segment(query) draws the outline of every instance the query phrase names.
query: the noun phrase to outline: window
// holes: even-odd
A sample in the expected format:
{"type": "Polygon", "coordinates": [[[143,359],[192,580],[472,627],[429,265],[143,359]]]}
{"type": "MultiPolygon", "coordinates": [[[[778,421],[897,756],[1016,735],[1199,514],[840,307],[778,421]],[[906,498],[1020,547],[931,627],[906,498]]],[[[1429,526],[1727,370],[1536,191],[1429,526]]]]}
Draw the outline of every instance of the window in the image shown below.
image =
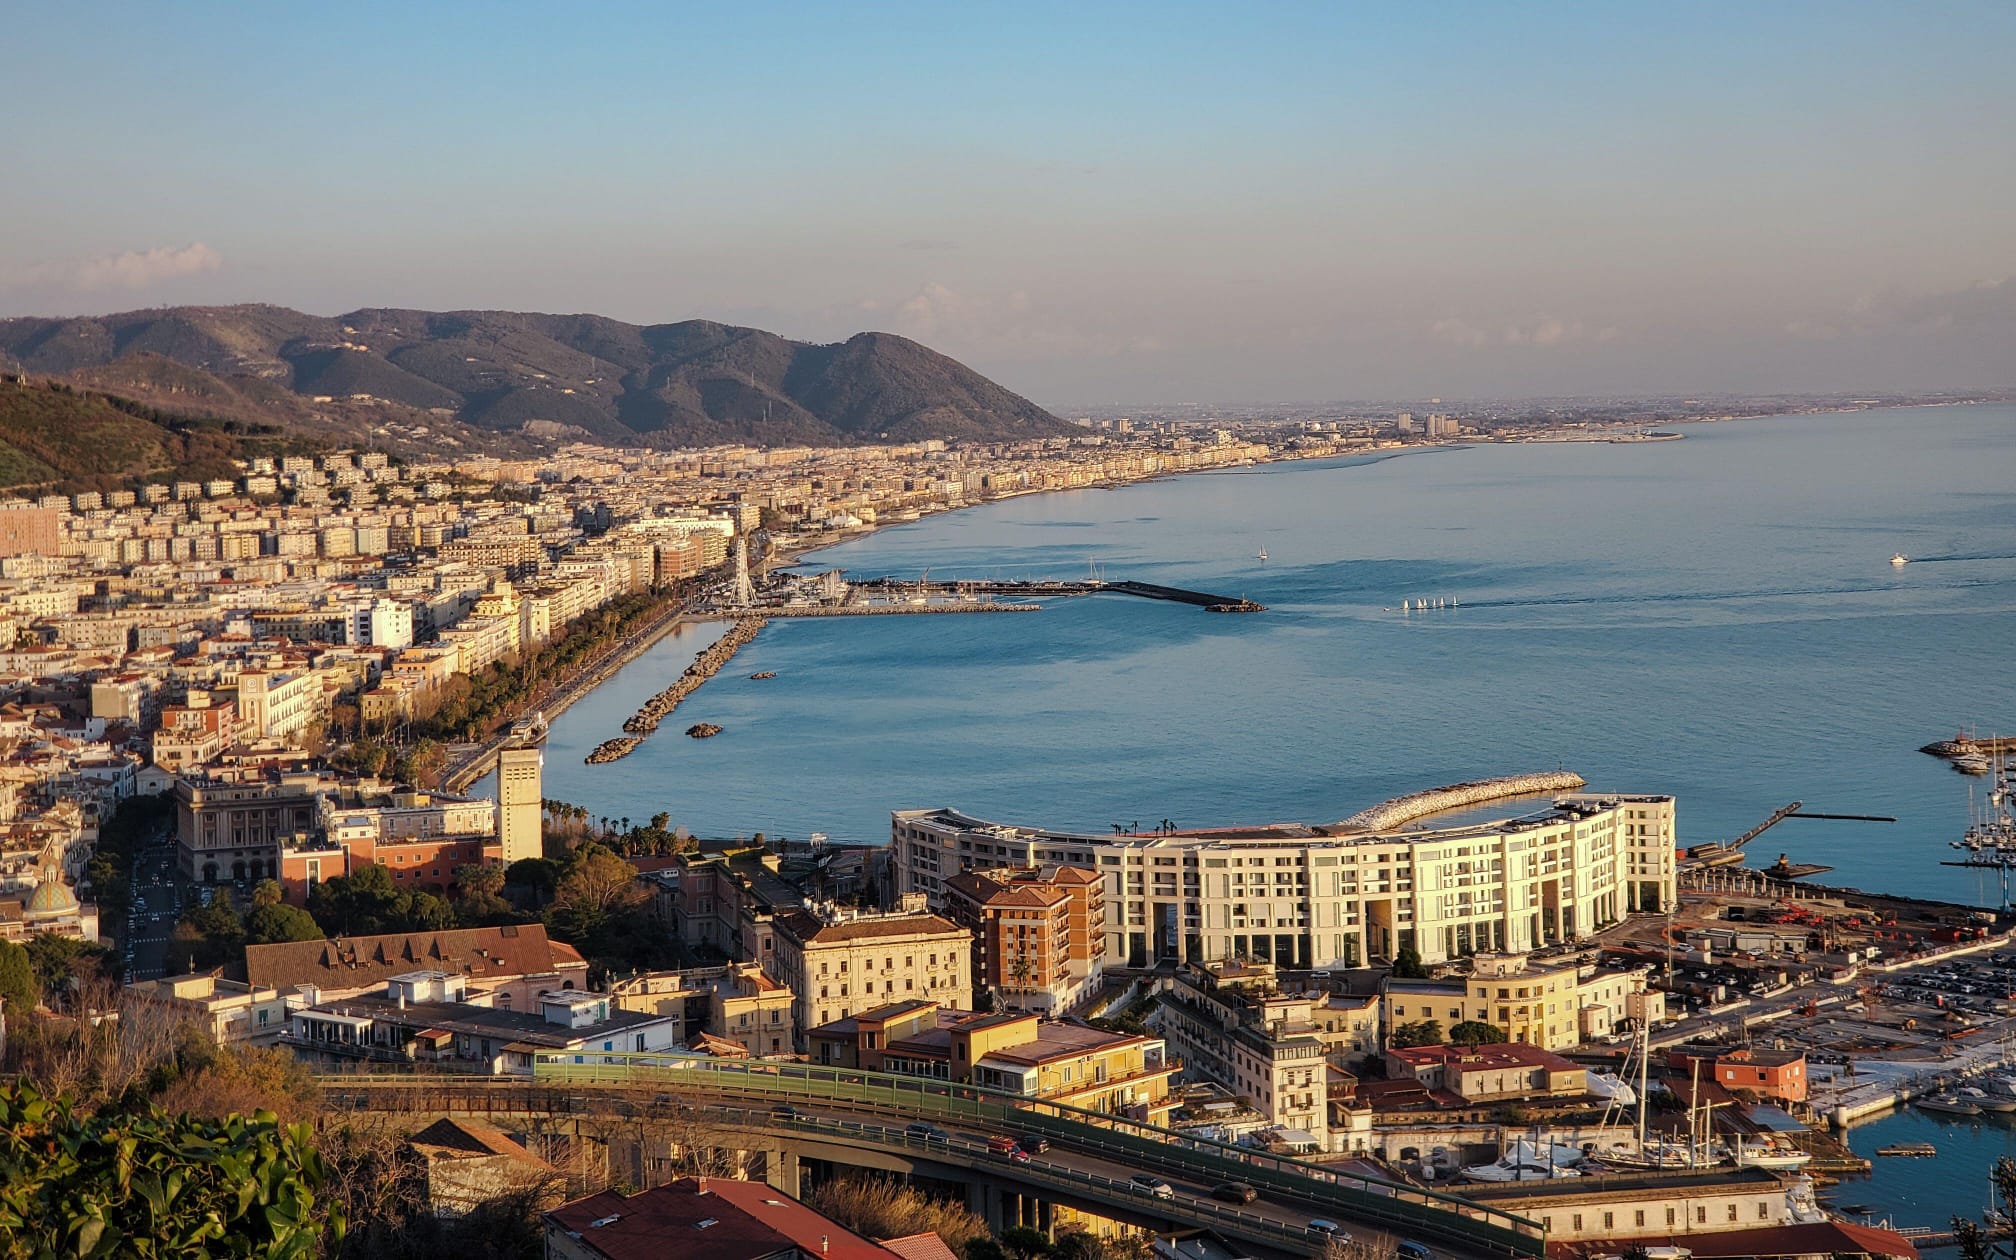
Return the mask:
{"type": "Polygon", "coordinates": [[[1739,1216],[1738,1206],[1732,1203],[1727,1206],[1727,1220],[1731,1222],[1737,1221],[1739,1216]]]}
{"type": "Polygon", "coordinates": [[[1707,1220],[1707,1211],[1705,1205],[1701,1205],[1696,1207],[1696,1223],[1701,1224],[1705,1224],[1707,1220]]]}
{"type": "Polygon", "coordinates": [[[1614,1227],[1613,1213],[1606,1210],[1603,1214],[1603,1226],[1606,1231],[1614,1227]]]}
{"type": "Polygon", "coordinates": [[[1646,1223],[1644,1210],[1640,1209],[1635,1211],[1635,1226],[1642,1228],[1646,1223]]]}
{"type": "Polygon", "coordinates": [[[1578,1233],[1582,1231],[1583,1227],[1583,1217],[1581,1213],[1574,1213],[1572,1219],[1572,1230],[1578,1233]]]}
{"type": "Polygon", "coordinates": [[[1676,1225],[1676,1209],[1670,1206],[1665,1209],[1665,1224],[1669,1227],[1676,1225]]]}
{"type": "Polygon", "coordinates": [[[1757,1215],[1759,1220],[1768,1220],[1770,1215],[1768,1202],[1760,1201],[1757,1206],[1757,1215]]]}

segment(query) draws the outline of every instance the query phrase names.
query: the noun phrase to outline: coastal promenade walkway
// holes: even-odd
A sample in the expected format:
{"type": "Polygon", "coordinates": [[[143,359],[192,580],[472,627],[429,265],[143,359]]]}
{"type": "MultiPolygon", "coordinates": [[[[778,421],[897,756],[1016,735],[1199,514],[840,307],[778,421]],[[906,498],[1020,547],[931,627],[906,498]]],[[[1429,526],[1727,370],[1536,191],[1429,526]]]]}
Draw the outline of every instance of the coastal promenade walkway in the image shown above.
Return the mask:
{"type": "MultiPolygon", "coordinates": [[[[538,699],[533,706],[550,721],[655,645],[660,639],[684,623],[718,619],[708,615],[695,615],[695,601],[683,601],[667,608],[634,633],[604,649],[568,678],[538,699]]],[[[494,768],[497,755],[509,738],[509,725],[490,737],[457,750],[440,780],[443,791],[462,793],[494,768]]]]}

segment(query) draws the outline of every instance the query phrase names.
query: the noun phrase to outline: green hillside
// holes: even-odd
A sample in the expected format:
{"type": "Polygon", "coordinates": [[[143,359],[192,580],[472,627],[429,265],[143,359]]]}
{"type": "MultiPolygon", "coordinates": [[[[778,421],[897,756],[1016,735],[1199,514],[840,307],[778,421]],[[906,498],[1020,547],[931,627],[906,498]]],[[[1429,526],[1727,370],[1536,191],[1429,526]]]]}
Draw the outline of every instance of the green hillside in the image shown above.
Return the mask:
{"type": "Polygon", "coordinates": [[[152,480],[236,478],[236,458],[307,448],[276,426],[177,414],[113,395],[15,375],[0,375],[0,486],[59,490],[112,489],[152,480]]]}

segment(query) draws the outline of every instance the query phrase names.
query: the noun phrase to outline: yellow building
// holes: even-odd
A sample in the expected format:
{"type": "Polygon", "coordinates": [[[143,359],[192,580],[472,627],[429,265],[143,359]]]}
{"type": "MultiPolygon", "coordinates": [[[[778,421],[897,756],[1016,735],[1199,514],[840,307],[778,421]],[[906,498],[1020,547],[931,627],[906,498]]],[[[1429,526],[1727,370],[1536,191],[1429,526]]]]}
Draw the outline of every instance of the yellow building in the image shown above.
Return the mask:
{"type": "Polygon", "coordinates": [[[1476,955],[1470,974],[1437,979],[1389,980],[1382,998],[1386,1032],[1403,1023],[1439,1022],[1445,1035],[1458,1022],[1482,1022],[1501,1028],[1510,1040],[1554,1051],[1607,1035],[1626,1023],[1664,1018],[1663,994],[1648,989],[1648,967],[1622,969],[1580,964],[1535,962],[1525,955],[1476,955]]]}
{"type": "Polygon", "coordinates": [[[964,928],[933,914],[870,915],[831,921],[800,911],[776,916],[770,970],[795,996],[794,1016],[798,1028],[807,1029],[896,1001],[920,1001],[962,1009],[973,1007],[972,937],[964,928]]]}

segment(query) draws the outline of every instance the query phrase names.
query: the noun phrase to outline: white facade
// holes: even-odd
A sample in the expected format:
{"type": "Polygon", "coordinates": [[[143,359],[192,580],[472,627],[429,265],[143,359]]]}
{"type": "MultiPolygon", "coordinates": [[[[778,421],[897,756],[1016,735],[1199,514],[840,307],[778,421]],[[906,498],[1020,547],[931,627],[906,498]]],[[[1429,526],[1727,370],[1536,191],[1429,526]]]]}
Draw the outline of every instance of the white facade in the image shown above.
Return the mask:
{"type": "Polygon", "coordinates": [[[1550,808],[1524,816],[1460,827],[1361,834],[1329,834],[1330,829],[1288,826],[1167,835],[1074,835],[992,824],[947,810],[898,811],[891,816],[897,891],[922,893],[937,908],[943,879],[970,867],[1054,862],[1093,867],[1106,883],[1106,959],[1110,964],[1143,966],[1175,961],[1265,960],[1281,967],[1347,966],[1396,955],[1410,944],[1427,963],[1482,952],[1525,952],[1551,943],[1578,940],[1636,910],[1661,910],[1674,895],[1675,802],[1671,796],[1559,796],[1550,808]]]}

